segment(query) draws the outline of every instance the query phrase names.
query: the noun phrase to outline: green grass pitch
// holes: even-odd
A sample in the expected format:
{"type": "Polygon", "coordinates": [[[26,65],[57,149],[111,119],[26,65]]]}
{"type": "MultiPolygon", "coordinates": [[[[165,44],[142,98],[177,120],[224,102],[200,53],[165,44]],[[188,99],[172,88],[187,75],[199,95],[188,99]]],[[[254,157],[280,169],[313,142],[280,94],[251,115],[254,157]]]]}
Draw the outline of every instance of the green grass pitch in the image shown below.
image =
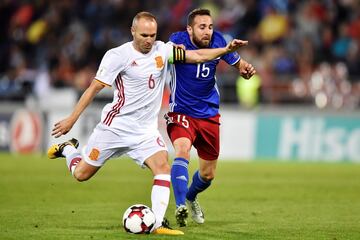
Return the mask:
{"type": "MultiPolygon", "coordinates": [[[[239,162],[219,162],[216,179],[208,190],[200,195],[199,199],[205,211],[206,223],[200,226],[189,220],[190,224],[184,230],[185,236],[132,235],[125,233],[121,225],[122,214],[127,207],[136,203],[150,204],[150,193],[152,182],[150,171],[141,169],[129,159],[125,158],[110,161],[89,181],[81,183],[75,181],[65,167],[64,160],[49,160],[39,155],[12,155],[0,153],[0,240],[11,239],[17,240],[26,239],[145,239],[190,239],[194,240],[213,239],[219,240],[228,239],[325,239],[329,240],[352,239],[360,239],[360,165],[352,164],[301,163],[267,162],[263,161],[243,163],[239,162]]],[[[167,215],[174,227],[174,200],[172,195],[167,215]]],[[[191,161],[191,174],[197,166],[197,161],[191,161]]]]}

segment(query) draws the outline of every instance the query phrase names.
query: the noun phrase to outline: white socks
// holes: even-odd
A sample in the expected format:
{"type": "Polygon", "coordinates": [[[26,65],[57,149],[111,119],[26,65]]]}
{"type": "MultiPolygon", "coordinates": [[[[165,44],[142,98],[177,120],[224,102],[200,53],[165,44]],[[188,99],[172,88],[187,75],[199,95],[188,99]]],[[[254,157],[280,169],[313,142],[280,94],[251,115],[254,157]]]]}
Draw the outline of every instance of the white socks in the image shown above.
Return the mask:
{"type": "Polygon", "coordinates": [[[66,157],[66,161],[68,169],[69,169],[72,174],[72,176],[74,172],[77,164],[81,161],[82,158],[81,155],[74,146],[70,145],[68,145],[64,147],[62,154],[66,157]]]}
{"type": "Polygon", "coordinates": [[[154,176],[154,181],[151,194],[152,209],[156,217],[156,220],[155,229],[161,226],[164,217],[166,212],[169,201],[170,195],[170,174],[161,174],[154,176]]]}

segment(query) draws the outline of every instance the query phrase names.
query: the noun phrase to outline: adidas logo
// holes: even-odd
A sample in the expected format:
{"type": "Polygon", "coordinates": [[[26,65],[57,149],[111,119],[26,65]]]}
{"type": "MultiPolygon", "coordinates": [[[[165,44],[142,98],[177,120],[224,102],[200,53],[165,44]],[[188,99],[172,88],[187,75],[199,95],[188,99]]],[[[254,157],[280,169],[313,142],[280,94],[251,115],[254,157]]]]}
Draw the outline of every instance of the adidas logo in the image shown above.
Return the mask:
{"type": "Polygon", "coordinates": [[[183,180],[183,181],[187,181],[187,178],[183,175],[176,177],[176,179],[183,180]]]}
{"type": "Polygon", "coordinates": [[[137,66],[138,66],[138,65],[135,60],[131,63],[130,67],[131,66],[132,67],[137,66]]]}

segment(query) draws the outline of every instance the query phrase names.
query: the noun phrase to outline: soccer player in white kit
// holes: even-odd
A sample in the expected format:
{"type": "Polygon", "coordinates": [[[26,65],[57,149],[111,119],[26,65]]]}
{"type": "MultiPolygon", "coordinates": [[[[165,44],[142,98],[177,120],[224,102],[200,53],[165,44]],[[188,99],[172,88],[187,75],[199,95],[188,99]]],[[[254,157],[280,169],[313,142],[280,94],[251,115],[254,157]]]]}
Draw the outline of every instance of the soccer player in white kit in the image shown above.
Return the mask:
{"type": "Polygon", "coordinates": [[[170,196],[170,168],[168,161],[167,149],[158,129],[158,114],[160,110],[165,81],[170,71],[169,64],[176,62],[184,62],[195,63],[207,61],[236,50],[248,42],[236,39],[223,48],[188,51],[160,41],[156,41],[157,25],[155,17],[149,12],[140,12],[134,17],[131,29],[133,40],[106,52],[101,62],[96,75],[90,86],[85,91],[76,105],[71,115],[55,124],[51,134],[57,138],[69,132],[81,114],[91,102],[96,94],[106,86],[114,87],[114,95],[113,102],[106,105],[102,110],[101,120],[95,128],[88,141],[80,153],[77,149],[79,142],[75,139],[51,146],[48,151],[48,158],[66,157],[67,166],[77,181],[85,181],[92,177],[105,163],[109,159],[126,154],[142,167],[148,167],[154,175],[154,180],[151,195],[152,209],[156,217],[156,222],[153,234],[182,235],[183,231],[171,229],[164,219],[170,196]]]}

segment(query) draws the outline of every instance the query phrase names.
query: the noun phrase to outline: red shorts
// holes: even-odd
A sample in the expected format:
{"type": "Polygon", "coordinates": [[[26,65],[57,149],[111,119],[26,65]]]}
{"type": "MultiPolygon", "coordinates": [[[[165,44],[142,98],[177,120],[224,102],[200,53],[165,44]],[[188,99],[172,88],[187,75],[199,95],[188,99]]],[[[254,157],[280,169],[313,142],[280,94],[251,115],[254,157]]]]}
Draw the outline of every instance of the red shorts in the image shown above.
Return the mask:
{"type": "Polygon", "coordinates": [[[205,160],[217,160],[219,155],[219,139],[220,141],[219,131],[220,121],[219,123],[220,114],[210,118],[193,118],[187,115],[179,113],[169,112],[165,117],[167,120],[167,131],[170,138],[172,142],[181,137],[188,138],[192,144],[197,150],[199,157],[205,160]]]}

